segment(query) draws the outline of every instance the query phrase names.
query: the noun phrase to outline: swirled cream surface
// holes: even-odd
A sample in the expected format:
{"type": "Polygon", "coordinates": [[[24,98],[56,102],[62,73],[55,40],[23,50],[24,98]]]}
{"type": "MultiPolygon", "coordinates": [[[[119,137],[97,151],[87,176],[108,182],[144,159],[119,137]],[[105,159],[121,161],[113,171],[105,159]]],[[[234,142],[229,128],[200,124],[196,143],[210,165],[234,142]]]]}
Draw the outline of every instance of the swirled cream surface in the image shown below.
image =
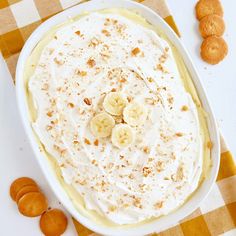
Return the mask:
{"type": "MultiPolygon", "coordinates": [[[[74,189],[82,198],[86,209],[95,211],[101,216],[116,224],[131,224],[169,213],[183,204],[186,200],[197,188],[201,177],[203,161],[203,143],[200,131],[200,123],[197,109],[190,94],[185,89],[169,44],[161,38],[152,30],[140,25],[121,15],[113,13],[106,14],[98,13],[91,13],[58,29],[53,38],[46,43],[42,51],[33,73],[29,79],[28,86],[36,112],[36,117],[32,125],[34,130],[45,149],[53,158],[59,167],[64,181],[74,189]],[[129,146],[119,148],[113,144],[110,136],[99,138],[91,132],[90,123],[94,116],[104,112],[104,99],[110,92],[118,92],[127,100],[127,104],[134,102],[140,104],[145,108],[147,115],[144,122],[131,126],[134,138],[129,146]]],[[[116,116],[110,114],[115,121],[116,125],[125,123],[122,115],[116,116]]]]}

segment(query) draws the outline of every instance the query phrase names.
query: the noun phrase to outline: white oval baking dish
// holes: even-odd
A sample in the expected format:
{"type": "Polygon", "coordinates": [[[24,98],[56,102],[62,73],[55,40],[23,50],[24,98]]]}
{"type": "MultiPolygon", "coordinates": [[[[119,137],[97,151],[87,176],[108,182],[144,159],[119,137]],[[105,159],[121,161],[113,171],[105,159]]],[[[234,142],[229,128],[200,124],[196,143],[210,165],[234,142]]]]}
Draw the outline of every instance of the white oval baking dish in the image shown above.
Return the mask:
{"type": "Polygon", "coordinates": [[[74,218],[90,229],[103,235],[120,235],[124,236],[133,235],[144,235],[153,232],[161,231],[174,224],[193,212],[205,198],[211,189],[216,179],[219,167],[220,159],[220,154],[219,135],[216,123],[205,92],[200,81],[199,77],[190,57],[181,41],[170,27],[166,24],[164,20],[153,11],[143,5],[127,0],[94,0],[73,7],[54,16],[39,26],[30,37],[25,44],[20,54],[16,71],[16,88],[18,105],[22,121],[26,132],[40,167],[48,181],[52,189],[58,198],[74,218]],[[68,17],[74,17],[85,11],[93,11],[108,8],[113,8],[115,7],[120,7],[134,10],[140,14],[152,24],[163,30],[164,32],[180,53],[191,76],[198,93],[200,99],[205,110],[208,114],[208,126],[211,140],[214,144],[211,154],[212,164],[209,175],[192,196],[184,205],[169,215],[161,217],[150,222],[142,225],[123,229],[119,227],[114,228],[102,226],[80,214],[71,201],[63,189],[48,162],[40,151],[30,124],[29,114],[25,87],[26,85],[23,79],[23,74],[26,60],[34,48],[46,32],[47,32],[54,26],[68,20],[68,17]]]}

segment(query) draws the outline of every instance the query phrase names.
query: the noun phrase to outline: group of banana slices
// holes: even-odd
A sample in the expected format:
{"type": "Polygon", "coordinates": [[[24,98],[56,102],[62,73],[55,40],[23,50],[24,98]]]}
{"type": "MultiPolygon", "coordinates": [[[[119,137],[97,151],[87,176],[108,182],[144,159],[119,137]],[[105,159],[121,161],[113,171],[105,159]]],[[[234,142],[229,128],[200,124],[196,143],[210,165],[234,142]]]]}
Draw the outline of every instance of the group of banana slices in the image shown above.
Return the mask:
{"type": "Polygon", "coordinates": [[[105,111],[96,115],[92,119],[90,123],[90,127],[92,134],[96,137],[101,138],[105,138],[111,136],[111,140],[113,145],[121,149],[127,147],[133,143],[135,136],[134,132],[132,128],[133,127],[144,124],[147,118],[148,113],[146,107],[134,101],[129,103],[126,97],[121,94],[123,93],[117,92],[109,92],[106,96],[103,102],[103,107],[105,111]],[[125,123],[116,124],[114,117],[122,117],[125,123]]]}

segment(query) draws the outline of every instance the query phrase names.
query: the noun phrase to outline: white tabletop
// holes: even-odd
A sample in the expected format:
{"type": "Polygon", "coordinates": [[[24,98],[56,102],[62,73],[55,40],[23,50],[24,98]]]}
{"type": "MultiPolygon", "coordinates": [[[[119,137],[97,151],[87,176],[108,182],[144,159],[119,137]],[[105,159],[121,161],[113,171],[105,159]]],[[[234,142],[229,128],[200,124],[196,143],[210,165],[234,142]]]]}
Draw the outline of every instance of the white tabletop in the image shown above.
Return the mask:
{"type": "MultiPolygon", "coordinates": [[[[18,212],[16,206],[10,198],[8,193],[10,184],[14,179],[20,176],[29,176],[35,178],[47,196],[51,206],[61,207],[50,189],[35,160],[20,121],[16,105],[15,94],[13,84],[6,66],[2,58],[0,58],[0,155],[0,184],[1,188],[0,199],[1,206],[0,215],[0,220],[1,224],[0,231],[0,235],[16,236],[15,235],[21,236],[42,235],[39,229],[38,224],[39,218],[29,218],[21,216],[18,212]]],[[[235,13],[236,1],[222,0],[225,11],[225,19],[227,27],[225,38],[229,46],[229,54],[223,62],[215,66],[210,66],[201,61],[199,54],[199,48],[201,40],[197,30],[198,24],[194,16],[194,8],[195,0],[183,0],[179,1],[173,0],[167,0],[172,11],[181,33],[183,41],[190,53],[201,76],[202,82],[208,93],[209,98],[223,134],[232,152],[236,157],[236,144],[235,140],[236,132],[236,75],[236,46],[236,32],[235,27],[236,17],[235,13]]],[[[70,220],[69,227],[65,235],[75,235],[74,229],[70,220]]]]}
{"type": "Polygon", "coordinates": [[[236,132],[236,29],[235,31],[236,17],[235,11],[236,5],[236,1],[222,0],[221,1],[224,7],[224,18],[226,25],[226,31],[224,37],[228,44],[229,48],[229,53],[224,61],[217,65],[211,66],[202,61],[199,55],[199,50],[202,40],[198,31],[198,22],[195,17],[194,7],[197,0],[183,0],[179,1],[173,0],[167,0],[169,7],[170,8],[181,33],[183,42],[190,54],[200,75],[203,84],[207,92],[209,100],[219,124],[221,130],[232,153],[236,156],[236,144],[235,140],[236,132]]]}

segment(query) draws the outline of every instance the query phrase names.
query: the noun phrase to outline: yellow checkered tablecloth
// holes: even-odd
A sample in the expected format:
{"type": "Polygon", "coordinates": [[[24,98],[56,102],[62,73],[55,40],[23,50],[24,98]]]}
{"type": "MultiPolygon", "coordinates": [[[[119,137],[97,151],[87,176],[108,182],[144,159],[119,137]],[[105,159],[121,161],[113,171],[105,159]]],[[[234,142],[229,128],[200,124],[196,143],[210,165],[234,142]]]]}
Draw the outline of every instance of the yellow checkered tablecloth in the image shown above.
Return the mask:
{"type": "MultiPolygon", "coordinates": [[[[168,229],[160,233],[154,234],[161,236],[214,236],[223,234],[228,235],[236,235],[236,167],[231,154],[224,145],[224,141],[222,139],[222,149],[220,169],[217,180],[212,190],[209,195],[197,210],[180,222],[168,229]]],[[[14,78],[15,68],[18,56],[24,43],[34,29],[44,21],[53,15],[65,9],[81,2],[81,0],[0,0],[0,47],[2,54],[6,61],[13,78],[14,78]]],[[[175,31],[179,35],[178,30],[166,4],[165,0],[139,0],[144,4],[156,11],[159,15],[163,17],[166,21],[175,31]]],[[[76,221],[74,222],[79,236],[97,235],[87,229],[76,221]]]]}

